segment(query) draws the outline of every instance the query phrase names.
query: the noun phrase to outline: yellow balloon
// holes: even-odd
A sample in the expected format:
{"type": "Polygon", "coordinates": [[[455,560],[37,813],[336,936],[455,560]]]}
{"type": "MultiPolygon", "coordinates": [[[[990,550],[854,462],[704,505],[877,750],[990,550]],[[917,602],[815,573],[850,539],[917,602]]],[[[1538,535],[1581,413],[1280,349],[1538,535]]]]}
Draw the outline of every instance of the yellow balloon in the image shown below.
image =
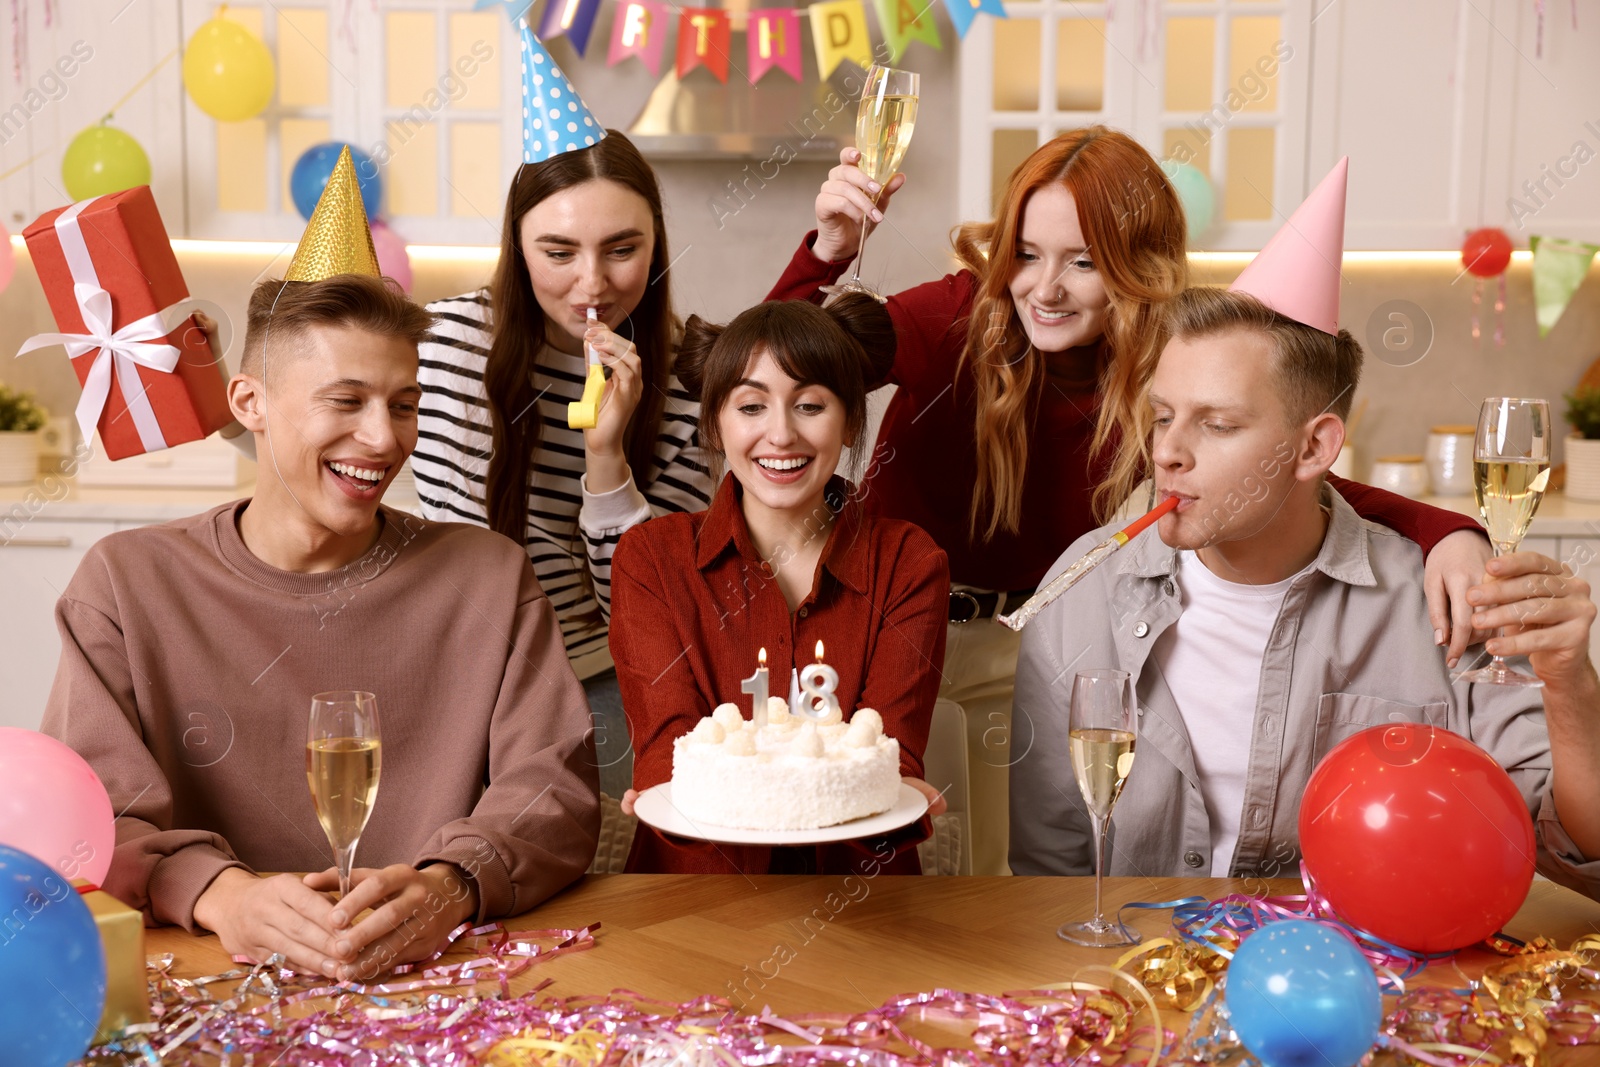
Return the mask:
{"type": "Polygon", "coordinates": [[[270,103],[275,86],[275,72],[272,55],[261,40],[239,23],[217,16],[203,24],[188,41],[183,60],[183,80],[190,97],[202,111],[221,121],[238,121],[258,116],[270,103]]]}
{"type": "Polygon", "coordinates": [[[134,138],[118,128],[101,124],[86,128],[73,139],[63,156],[62,176],[66,192],[75,202],[151,183],[151,166],[147,155],[134,138]]]}

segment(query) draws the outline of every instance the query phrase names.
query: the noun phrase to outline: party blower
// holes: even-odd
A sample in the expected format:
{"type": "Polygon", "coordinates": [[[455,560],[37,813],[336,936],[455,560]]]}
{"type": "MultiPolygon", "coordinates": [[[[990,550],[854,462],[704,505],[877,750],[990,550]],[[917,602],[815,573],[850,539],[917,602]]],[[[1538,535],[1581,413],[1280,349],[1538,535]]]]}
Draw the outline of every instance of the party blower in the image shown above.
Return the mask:
{"type": "Polygon", "coordinates": [[[1179,497],[1169,497],[1157,506],[1124,529],[1093,548],[1032,596],[1016,611],[1008,615],[995,615],[996,622],[1018,632],[1042,610],[1153,523],[1176,507],[1179,497]]]}
{"type": "MultiPolygon", "coordinates": [[[[596,426],[598,409],[601,401],[605,382],[604,368],[600,362],[597,351],[589,344],[584,345],[588,360],[587,376],[581,400],[568,403],[568,426],[573,429],[591,429],[596,426]]],[[[597,322],[597,313],[594,307],[589,307],[586,312],[587,322],[597,322]]]]}

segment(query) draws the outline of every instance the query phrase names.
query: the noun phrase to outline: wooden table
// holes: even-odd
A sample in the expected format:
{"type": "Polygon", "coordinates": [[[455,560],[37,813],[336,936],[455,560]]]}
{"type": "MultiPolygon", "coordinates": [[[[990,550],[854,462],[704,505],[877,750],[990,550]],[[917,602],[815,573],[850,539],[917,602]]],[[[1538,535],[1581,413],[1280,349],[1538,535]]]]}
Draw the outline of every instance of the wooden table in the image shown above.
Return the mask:
{"type": "MultiPolygon", "coordinates": [[[[1111,965],[1122,952],[1073,946],[1056,938],[1056,926],[1092,912],[1093,882],[1086,878],[601,875],[587,877],[527,915],[507,922],[511,929],[580,927],[601,922],[595,948],[538,964],[512,983],[516,993],[547,977],[554,995],[602,994],[620,987],[675,1003],[714,992],[753,1012],[768,1004],[777,1014],[868,1010],[899,994],[945,987],[961,991],[996,993],[1069,980],[1082,965],[1111,965]]],[[[1600,904],[1549,882],[1538,881],[1506,932],[1525,939],[1543,934],[1565,947],[1582,934],[1600,932],[1600,904]]],[[[1295,880],[1106,879],[1106,905],[1197,896],[1213,899],[1234,892],[1285,895],[1302,891],[1295,880]]],[[[218,973],[232,966],[214,937],[194,937],[174,927],[147,931],[147,952],[175,954],[175,974],[187,977],[218,973]]],[[[1165,933],[1170,912],[1132,912],[1130,923],[1148,938],[1165,933]]],[[[1472,948],[1458,957],[1462,971],[1474,976],[1500,957],[1472,948]]],[[[1436,964],[1416,981],[1458,986],[1454,969],[1436,964]]],[[[1595,1049],[1570,1050],[1558,1063],[1600,1059],[1595,1049]]]]}

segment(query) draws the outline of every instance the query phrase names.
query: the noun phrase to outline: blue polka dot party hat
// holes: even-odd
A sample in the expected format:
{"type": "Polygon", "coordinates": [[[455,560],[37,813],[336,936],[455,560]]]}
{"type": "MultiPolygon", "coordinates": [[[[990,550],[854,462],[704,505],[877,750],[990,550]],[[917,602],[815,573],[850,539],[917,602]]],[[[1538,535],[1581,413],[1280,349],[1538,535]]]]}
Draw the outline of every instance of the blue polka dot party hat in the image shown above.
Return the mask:
{"type": "Polygon", "coordinates": [[[523,99],[523,130],[524,162],[540,163],[560,154],[592,146],[607,134],[605,129],[596,121],[567,78],[535,35],[525,18],[520,20],[523,99]]]}

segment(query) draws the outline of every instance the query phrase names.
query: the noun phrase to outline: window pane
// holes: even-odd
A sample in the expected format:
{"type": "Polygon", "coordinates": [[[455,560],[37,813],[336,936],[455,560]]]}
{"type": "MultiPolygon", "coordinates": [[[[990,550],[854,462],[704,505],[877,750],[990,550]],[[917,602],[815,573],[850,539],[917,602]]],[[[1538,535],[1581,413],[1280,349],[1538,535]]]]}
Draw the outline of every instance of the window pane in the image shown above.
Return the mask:
{"type": "Polygon", "coordinates": [[[1190,164],[1202,173],[1209,175],[1211,171],[1210,151],[1211,139],[1210,132],[1187,127],[1170,128],[1165,131],[1163,143],[1163,158],[1190,164]]]}
{"type": "Polygon", "coordinates": [[[277,89],[280,104],[286,107],[326,107],[329,103],[330,54],[327,11],[302,8],[282,8],[278,10],[277,49],[277,89]]]}
{"type": "Polygon", "coordinates": [[[422,105],[426,94],[437,87],[435,18],[429,12],[390,12],[385,17],[386,102],[389,108],[404,109],[422,105]]]}
{"type": "Polygon", "coordinates": [[[450,14],[450,44],[449,59],[455,81],[446,84],[445,88],[455,108],[497,110],[500,106],[500,12],[491,10],[483,12],[459,12],[450,14]],[[458,89],[453,87],[457,82],[464,88],[458,89]]]}
{"type": "Polygon", "coordinates": [[[387,124],[387,141],[390,151],[389,159],[383,170],[385,193],[384,215],[435,215],[439,212],[438,159],[438,126],[430,122],[419,123],[402,119],[387,124]]]}
{"type": "Polygon", "coordinates": [[[1277,106],[1277,77],[1279,62],[1276,46],[1281,37],[1280,19],[1276,16],[1236,16],[1231,20],[1230,39],[1229,86],[1239,99],[1229,101],[1230,110],[1274,112],[1277,106]]]}
{"type": "Polygon", "coordinates": [[[1228,131],[1226,187],[1224,201],[1224,217],[1229,220],[1264,220],[1273,218],[1275,129],[1269,128],[1235,128],[1228,131]]]}
{"type": "Polygon", "coordinates": [[[1106,43],[1104,19],[1071,18],[1063,16],[1057,24],[1058,35],[1056,65],[1057,109],[1062,110],[1100,111],[1103,106],[1103,91],[1106,43]]]}
{"type": "Polygon", "coordinates": [[[483,218],[497,233],[501,207],[500,198],[500,127],[498,123],[455,121],[450,127],[451,213],[456,216],[483,218]]]}
{"type": "Polygon", "coordinates": [[[1018,130],[995,130],[992,136],[991,169],[991,210],[998,205],[1011,172],[1038,147],[1038,135],[1036,129],[1018,130]]]}
{"type": "Polygon", "coordinates": [[[219,4],[213,6],[210,17],[222,16],[226,9],[226,18],[239,23],[248,29],[259,38],[265,40],[263,29],[263,15],[260,6],[241,6],[230,4],[219,4]]]}
{"type": "MultiPolygon", "coordinates": [[[[289,180],[295,163],[308,148],[331,139],[329,121],[322,119],[300,119],[284,118],[279,125],[280,164],[282,175],[279,211],[292,214],[295,210],[290,190],[289,180]]],[[[228,124],[218,123],[219,128],[228,124]]]]}
{"type": "Polygon", "coordinates": [[[1167,19],[1165,86],[1165,108],[1169,111],[1204,111],[1212,106],[1212,79],[1214,64],[1215,18],[1186,16],[1167,19]]]}
{"type": "Polygon", "coordinates": [[[217,159],[217,207],[218,211],[259,213],[267,211],[267,127],[264,119],[252,119],[236,122],[219,122],[215,124],[217,159]]]}
{"type": "Polygon", "coordinates": [[[994,80],[993,109],[999,111],[1036,111],[1039,107],[1040,66],[1040,25],[1038,19],[994,19],[994,80]]]}

